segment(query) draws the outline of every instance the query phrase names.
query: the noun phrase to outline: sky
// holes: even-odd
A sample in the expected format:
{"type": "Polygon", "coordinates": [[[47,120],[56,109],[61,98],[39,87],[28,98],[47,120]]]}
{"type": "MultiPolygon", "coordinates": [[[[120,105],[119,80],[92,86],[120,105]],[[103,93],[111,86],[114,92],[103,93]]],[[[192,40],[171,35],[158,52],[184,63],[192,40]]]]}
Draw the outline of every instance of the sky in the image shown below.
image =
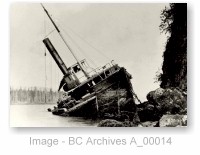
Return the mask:
{"type": "MultiPolygon", "coordinates": [[[[159,31],[161,9],[162,11],[168,4],[144,4],[125,3],[115,4],[100,4],[78,3],[74,4],[66,3],[44,3],[44,5],[49,12],[73,50],[80,59],[86,58],[89,64],[95,66],[102,66],[112,60],[120,66],[125,67],[132,76],[132,84],[135,92],[141,101],[145,101],[147,93],[159,87],[159,83],[155,83],[156,72],[161,72],[162,64],[162,57],[166,42],[167,36],[159,31]]],[[[50,39],[67,66],[71,65],[76,62],[74,59],[54,29],[54,28],[39,3],[13,3],[10,8],[10,84],[12,88],[27,88],[36,86],[41,88],[45,88],[45,81],[47,87],[57,90],[63,75],[46,49],[42,41],[47,35],[50,39]],[[44,55],[45,50],[47,53],[46,59],[44,55]],[[45,65],[46,67],[46,77],[45,74],[45,65]]]]}

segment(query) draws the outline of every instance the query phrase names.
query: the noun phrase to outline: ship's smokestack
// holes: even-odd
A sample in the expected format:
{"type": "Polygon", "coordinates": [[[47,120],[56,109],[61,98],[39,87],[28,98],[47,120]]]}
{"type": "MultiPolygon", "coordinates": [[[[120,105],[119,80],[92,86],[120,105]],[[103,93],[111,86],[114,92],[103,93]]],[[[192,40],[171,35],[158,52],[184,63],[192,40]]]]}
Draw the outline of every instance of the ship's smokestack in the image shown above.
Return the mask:
{"type": "Polygon", "coordinates": [[[68,75],[69,73],[66,66],[61,58],[57,52],[53,45],[49,39],[50,38],[45,38],[43,41],[43,42],[51,55],[60,69],[64,75],[68,75]]]}
{"type": "Polygon", "coordinates": [[[71,74],[71,72],[69,72],[66,66],[61,58],[54,47],[49,39],[50,38],[45,38],[43,41],[43,42],[53,58],[60,69],[64,75],[63,79],[61,80],[60,85],[58,90],[59,90],[63,87],[64,90],[67,91],[68,91],[74,88],[80,84],[80,83],[78,79],[75,74],[71,74]]]}

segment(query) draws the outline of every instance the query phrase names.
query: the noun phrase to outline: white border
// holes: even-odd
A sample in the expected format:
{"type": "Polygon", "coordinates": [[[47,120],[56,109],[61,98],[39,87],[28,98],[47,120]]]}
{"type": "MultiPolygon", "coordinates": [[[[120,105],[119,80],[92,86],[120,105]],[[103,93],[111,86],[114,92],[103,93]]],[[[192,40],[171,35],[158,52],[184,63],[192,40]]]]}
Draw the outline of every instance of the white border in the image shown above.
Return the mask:
{"type": "MultiPolygon", "coordinates": [[[[114,128],[62,128],[28,128],[14,129],[9,127],[9,38],[9,8],[10,4],[18,1],[12,0],[0,0],[0,46],[0,73],[1,71],[0,80],[0,94],[1,98],[0,125],[0,153],[13,154],[11,153],[20,154],[40,154],[45,153],[52,154],[63,153],[67,154],[74,153],[100,154],[104,153],[107,154],[124,153],[161,154],[172,154],[176,153],[181,154],[188,154],[192,152],[196,154],[200,153],[199,146],[200,132],[199,110],[200,112],[199,92],[200,80],[199,73],[200,59],[199,38],[200,32],[199,34],[200,22],[199,24],[200,6],[199,1],[192,0],[184,2],[188,2],[188,119],[188,128],[162,128],[164,129],[156,128],[114,128]],[[173,143],[171,147],[150,147],[138,149],[125,146],[98,146],[82,147],[78,146],[70,147],[58,147],[54,148],[42,147],[30,147],[28,143],[29,136],[33,136],[43,138],[61,138],[74,135],[75,136],[88,136],[99,137],[99,136],[120,138],[121,137],[128,138],[131,136],[143,137],[144,136],[171,136],[173,140],[173,143]]],[[[122,3],[127,2],[155,2],[153,3],[162,2],[168,2],[166,1],[127,1],[92,1],[76,0],[74,1],[58,1],[61,2],[118,2],[122,3]]],[[[41,2],[35,0],[33,2],[41,2]]],[[[50,2],[57,2],[55,1],[47,1],[50,2]]],[[[177,2],[183,2],[178,0],[177,2]]]]}

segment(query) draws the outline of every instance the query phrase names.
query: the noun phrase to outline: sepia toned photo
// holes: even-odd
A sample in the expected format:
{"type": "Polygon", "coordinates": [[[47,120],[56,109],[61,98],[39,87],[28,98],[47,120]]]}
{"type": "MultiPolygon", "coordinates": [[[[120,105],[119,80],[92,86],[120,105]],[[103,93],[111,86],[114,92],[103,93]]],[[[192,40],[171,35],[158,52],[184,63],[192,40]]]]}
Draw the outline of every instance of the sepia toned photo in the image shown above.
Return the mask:
{"type": "Polygon", "coordinates": [[[10,126],[13,127],[187,127],[187,3],[87,3],[13,3],[10,7],[10,126]]]}

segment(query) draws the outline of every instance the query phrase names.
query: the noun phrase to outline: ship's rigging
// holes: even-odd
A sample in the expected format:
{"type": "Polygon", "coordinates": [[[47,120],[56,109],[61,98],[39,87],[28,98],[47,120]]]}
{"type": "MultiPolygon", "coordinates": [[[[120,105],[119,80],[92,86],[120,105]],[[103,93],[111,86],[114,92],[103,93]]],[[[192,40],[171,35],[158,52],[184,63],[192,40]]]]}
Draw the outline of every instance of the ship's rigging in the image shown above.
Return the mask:
{"type": "Polygon", "coordinates": [[[75,59],[76,59],[77,63],[84,74],[88,79],[89,77],[88,73],[84,70],[84,69],[81,63],[80,62],[80,61],[70,46],[67,42],[57,26],[51,17],[48,12],[45,8],[41,2],[41,5],[49,18],[51,21],[53,25],[57,31],[63,41],[68,48],[71,53],[75,59]]]}
{"type": "MultiPolygon", "coordinates": [[[[103,69],[99,72],[97,72],[96,68],[92,71],[96,73],[95,74],[91,76],[84,68],[85,63],[86,64],[85,60],[79,60],[79,59],[73,50],[71,46],[66,40],[60,30],[61,27],[58,27],[42,3],[41,5],[45,12],[48,17],[52,23],[55,29],[46,35],[45,34],[45,38],[43,41],[52,56],[56,62],[58,66],[64,75],[63,79],[61,81],[60,85],[59,90],[63,87],[64,91],[68,91],[72,90],[71,95],[77,102],[75,103],[79,106],[83,104],[78,104],[80,101],[87,105],[89,101],[90,103],[90,99],[86,100],[84,99],[86,94],[86,96],[91,96],[91,101],[95,99],[97,102],[98,95],[111,88],[117,93],[117,99],[119,102],[119,98],[120,94],[119,91],[123,89],[124,89],[128,90],[127,94],[127,98],[132,96],[135,100],[140,101],[137,96],[134,92],[132,88],[132,85],[129,79],[131,78],[130,74],[125,70],[117,65],[113,64],[111,60],[111,62],[110,66],[106,66],[106,65],[99,69],[103,69]],[[57,31],[60,37],[68,49],[75,59],[77,63],[74,65],[68,68],[65,65],[62,59],[59,55],[54,47],[48,37],[51,33],[55,31],[56,30],[57,31]],[[76,73],[76,70],[81,70],[87,80],[85,82],[81,83],[77,77],[75,73],[76,73]],[[112,79],[114,79],[109,82],[108,78],[112,79]],[[124,81],[120,81],[123,80],[124,78],[124,81]],[[116,85],[117,87],[113,86],[116,85]],[[72,70],[70,69],[73,68],[72,70]],[[70,80],[73,79],[72,81],[70,80]]],[[[84,51],[81,48],[73,39],[63,28],[62,30],[70,39],[77,47],[80,51],[84,51]]],[[[103,55],[103,54],[88,42],[78,35],[79,37],[94,49],[103,55]]],[[[121,105],[118,105],[118,111],[120,110],[119,107],[121,105]]],[[[74,31],[71,32],[75,33],[74,31]]],[[[73,111],[75,110],[70,109],[73,111]]]]}
{"type": "MultiPolygon", "coordinates": [[[[86,51],[81,48],[69,33],[59,24],[59,26],[57,26],[52,17],[44,6],[45,5],[41,4],[42,8],[43,8],[45,13],[44,15],[48,17],[53,25],[54,27],[54,29],[47,33],[46,32],[46,25],[45,18],[44,16],[44,20],[45,38],[46,38],[50,35],[55,31],[57,31],[59,35],[68,49],[71,53],[75,59],[78,65],[86,78],[88,79],[91,75],[88,74],[90,73],[93,72],[97,73],[97,70],[99,65],[91,58],[90,57],[86,51]],[[67,43],[65,38],[64,37],[63,33],[71,40],[76,47],[85,57],[92,65],[92,66],[86,61],[81,63],[80,59],[78,57],[73,49],[69,43],[67,43]],[[84,62],[89,69],[89,73],[88,72],[83,67],[84,62]],[[61,32],[62,29],[62,34],[61,32]]],[[[98,53],[98,55],[108,61],[109,62],[114,61],[112,60],[107,56],[88,41],[69,27],[67,25],[68,30],[70,30],[70,32],[81,40],[81,41],[92,49],[92,51],[98,53]]],[[[52,64],[51,66],[51,73],[52,71],[52,64]]],[[[51,79],[51,84],[52,82],[52,77],[51,79]]],[[[59,23],[62,23],[60,20],[59,23]]],[[[45,69],[46,71],[46,67],[45,65],[45,69]]],[[[45,78],[46,80],[46,76],[45,74],[45,78]]],[[[46,51],[45,54],[46,56],[46,51]]],[[[82,76],[81,78],[83,78],[82,76]]]]}

